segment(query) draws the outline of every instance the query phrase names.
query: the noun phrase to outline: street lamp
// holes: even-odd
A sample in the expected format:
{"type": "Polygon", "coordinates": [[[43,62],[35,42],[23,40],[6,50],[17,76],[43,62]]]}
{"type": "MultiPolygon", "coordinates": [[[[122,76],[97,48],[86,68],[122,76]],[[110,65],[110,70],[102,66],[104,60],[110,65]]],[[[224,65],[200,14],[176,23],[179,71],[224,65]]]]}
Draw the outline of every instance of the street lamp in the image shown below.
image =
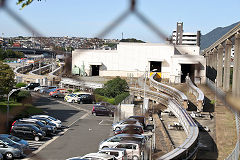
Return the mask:
{"type": "Polygon", "coordinates": [[[20,90],[20,88],[18,89],[12,89],[8,94],[8,98],[7,111],[7,125],[6,125],[8,129],[8,127],[9,113],[9,100],[11,95],[15,92],[19,90],[20,90]]]}

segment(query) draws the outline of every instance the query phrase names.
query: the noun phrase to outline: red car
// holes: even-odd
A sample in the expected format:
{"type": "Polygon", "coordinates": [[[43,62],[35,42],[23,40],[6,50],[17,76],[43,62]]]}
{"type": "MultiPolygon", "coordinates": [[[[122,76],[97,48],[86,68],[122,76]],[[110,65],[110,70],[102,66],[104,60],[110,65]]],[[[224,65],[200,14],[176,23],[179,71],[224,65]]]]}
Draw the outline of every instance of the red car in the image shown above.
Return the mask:
{"type": "Polygon", "coordinates": [[[114,132],[115,136],[117,134],[143,134],[144,130],[143,132],[143,127],[138,125],[128,125],[119,130],[115,130],[114,132]]]}

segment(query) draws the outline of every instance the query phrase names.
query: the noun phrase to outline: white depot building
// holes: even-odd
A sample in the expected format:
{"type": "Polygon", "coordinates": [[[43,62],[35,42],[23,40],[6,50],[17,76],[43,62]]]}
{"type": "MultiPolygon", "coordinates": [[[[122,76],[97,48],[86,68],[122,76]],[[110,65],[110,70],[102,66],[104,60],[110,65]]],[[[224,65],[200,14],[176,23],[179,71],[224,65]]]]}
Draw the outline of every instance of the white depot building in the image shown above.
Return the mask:
{"type": "Polygon", "coordinates": [[[72,52],[72,60],[73,74],[81,74],[83,73],[88,76],[114,76],[129,77],[127,76],[139,77],[147,72],[149,73],[153,71],[158,72],[161,77],[167,79],[172,83],[180,83],[185,81],[185,78],[188,73],[193,81],[196,83],[205,83],[205,69],[206,71],[205,62],[205,58],[199,54],[200,50],[198,46],[188,45],[159,44],[157,43],[128,43],[122,42],[117,45],[117,50],[86,50],[78,49],[72,52]]]}

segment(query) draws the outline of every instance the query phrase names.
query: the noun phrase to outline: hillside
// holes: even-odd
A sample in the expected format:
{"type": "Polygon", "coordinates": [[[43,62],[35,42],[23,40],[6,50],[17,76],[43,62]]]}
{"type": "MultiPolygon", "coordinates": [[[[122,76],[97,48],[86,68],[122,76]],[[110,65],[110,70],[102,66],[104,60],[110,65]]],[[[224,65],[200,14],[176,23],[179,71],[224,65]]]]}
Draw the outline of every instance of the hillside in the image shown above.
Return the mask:
{"type": "Polygon", "coordinates": [[[240,23],[240,22],[237,22],[233,24],[225,27],[218,27],[213,30],[210,32],[206,34],[201,36],[201,41],[199,42],[201,42],[200,46],[201,50],[202,50],[209,47],[212,44],[217,40],[220,38],[229,31],[233,28],[239,23],[240,23]]]}

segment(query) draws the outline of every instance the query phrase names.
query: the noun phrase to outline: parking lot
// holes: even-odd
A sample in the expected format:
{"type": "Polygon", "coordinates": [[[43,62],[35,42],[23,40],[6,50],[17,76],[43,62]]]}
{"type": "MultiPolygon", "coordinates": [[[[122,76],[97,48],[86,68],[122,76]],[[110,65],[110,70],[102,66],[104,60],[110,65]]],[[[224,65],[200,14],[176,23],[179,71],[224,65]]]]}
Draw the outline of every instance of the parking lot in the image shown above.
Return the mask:
{"type": "Polygon", "coordinates": [[[46,138],[42,141],[28,141],[32,152],[28,153],[27,157],[24,159],[64,159],[76,156],[80,156],[89,153],[98,151],[98,146],[101,141],[109,137],[111,133],[110,131],[113,120],[113,117],[101,116],[96,116],[96,117],[91,114],[92,106],[91,104],[85,104],[69,103],[65,102],[61,99],[50,98],[50,96],[32,92],[35,100],[34,104],[35,106],[43,109],[45,113],[58,119],[62,121],[63,128],[61,132],[60,129],[57,134],[50,138],[46,138]]]}

